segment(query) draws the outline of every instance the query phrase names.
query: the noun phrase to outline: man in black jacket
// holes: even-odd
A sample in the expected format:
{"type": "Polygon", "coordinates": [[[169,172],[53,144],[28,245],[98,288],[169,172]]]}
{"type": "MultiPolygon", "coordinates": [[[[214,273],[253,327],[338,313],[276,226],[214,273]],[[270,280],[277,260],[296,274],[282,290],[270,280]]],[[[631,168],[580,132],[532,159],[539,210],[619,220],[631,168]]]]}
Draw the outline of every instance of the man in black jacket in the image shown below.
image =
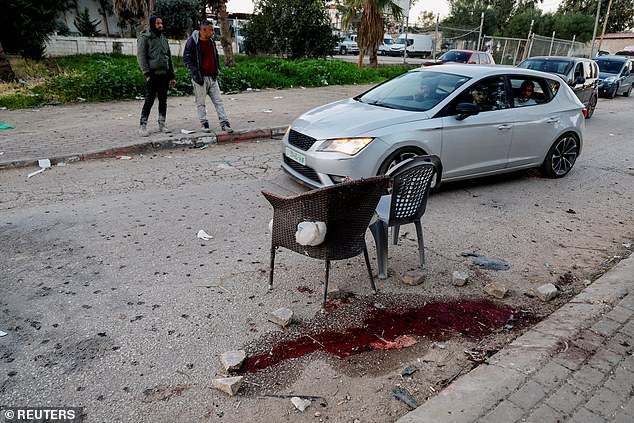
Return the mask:
{"type": "Polygon", "coordinates": [[[167,93],[169,84],[175,88],[175,75],[168,40],[162,35],[163,29],[162,19],[152,15],[149,19],[150,28],[141,32],[137,42],[137,59],[140,67],[146,79],[146,88],[145,101],[141,113],[139,135],[148,137],[147,123],[152,106],[157,95],[159,102],[159,113],[158,122],[160,131],[166,133],[172,132],[165,124],[167,107],[167,93]]]}
{"type": "Polygon", "coordinates": [[[216,109],[221,129],[229,133],[233,132],[226,114],[217,80],[220,73],[218,52],[213,38],[214,32],[213,22],[204,20],[200,26],[200,31],[194,31],[184,47],[183,62],[191,74],[197,109],[202,131],[210,132],[206,111],[205,100],[208,94],[216,109]]]}

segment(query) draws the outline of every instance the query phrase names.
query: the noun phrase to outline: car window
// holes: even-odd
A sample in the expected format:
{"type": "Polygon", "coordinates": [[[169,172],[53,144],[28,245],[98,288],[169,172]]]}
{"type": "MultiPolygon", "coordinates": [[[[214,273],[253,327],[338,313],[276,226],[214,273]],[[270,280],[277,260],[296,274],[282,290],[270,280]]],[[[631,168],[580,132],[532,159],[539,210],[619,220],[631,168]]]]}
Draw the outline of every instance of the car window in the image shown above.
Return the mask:
{"type": "Polygon", "coordinates": [[[483,79],[475,83],[468,87],[453,100],[448,107],[447,111],[447,115],[457,115],[456,108],[459,103],[471,103],[480,106],[481,111],[484,112],[506,109],[510,107],[509,99],[508,99],[505,81],[503,76],[496,76],[483,79]]]}
{"type": "Polygon", "coordinates": [[[548,102],[548,92],[547,83],[543,80],[539,78],[523,77],[517,77],[511,77],[510,80],[513,96],[513,103],[515,107],[522,107],[536,105],[548,102]]]}
{"type": "Polygon", "coordinates": [[[597,63],[601,72],[614,74],[618,74],[620,71],[622,66],[622,62],[609,60],[599,59],[601,60],[596,60],[597,63]]]}
{"type": "Polygon", "coordinates": [[[589,62],[583,62],[584,74],[585,79],[590,79],[594,78],[593,71],[593,67],[591,63],[589,62]]]}
{"type": "Polygon", "coordinates": [[[542,71],[544,72],[555,73],[562,75],[567,76],[573,66],[573,62],[566,60],[557,60],[535,59],[527,59],[518,65],[518,67],[542,71]]]}
{"type": "Polygon", "coordinates": [[[561,87],[561,83],[558,81],[548,79],[547,82],[550,88],[551,93],[553,98],[557,93],[558,92],[560,87],[561,87]]]}
{"type": "Polygon", "coordinates": [[[468,63],[471,64],[480,64],[480,55],[477,53],[472,53],[471,57],[469,59],[468,63]]]}
{"type": "Polygon", "coordinates": [[[382,84],[355,98],[357,101],[378,106],[395,109],[413,111],[426,111],[434,107],[471,78],[465,76],[439,72],[423,71],[414,71],[405,73],[382,84]]]}
{"type": "Polygon", "coordinates": [[[480,53],[480,63],[483,64],[489,64],[491,63],[489,59],[488,54],[484,53],[480,53]]]}
{"type": "Polygon", "coordinates": [[[577,79],[578,77],[582,77],[584,76],[583,63],[577,63],[574,70],[573,81],[577,79]]]}
{"type": "Polygon", "coordinates": [[[469,59],[470,54],[468,52],[452,51],[448,51],[440,56],[438,60],[457,62],[462,63],[466,63],[469,59]]]}

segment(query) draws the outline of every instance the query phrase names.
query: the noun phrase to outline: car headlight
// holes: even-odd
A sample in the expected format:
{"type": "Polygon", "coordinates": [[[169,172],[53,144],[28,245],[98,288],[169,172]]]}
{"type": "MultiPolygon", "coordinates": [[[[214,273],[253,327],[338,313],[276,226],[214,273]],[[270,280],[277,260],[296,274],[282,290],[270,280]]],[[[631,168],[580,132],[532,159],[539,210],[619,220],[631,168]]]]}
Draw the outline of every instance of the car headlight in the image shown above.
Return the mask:
{"type": "Polygon", "coordinates": [[[334,139],[326,140],[318,149],[318,151],[333,152],[337,152],[349,155],[355,155],[369,144],[375,139],[373,138],[342,138],[338,139],[334,139]]]}
{"type": "Polygon", "coordinates": [[[616,82],[617,78],[616,76],[611,76],[607,78],[603,81],[607,83],[612,83],[616,82]]]}
{"type": "Polygon", "coordinates": [[[289,125],[285,132],[284,137],[287,137],[288,136],[291,129],[291,125],[289,125]]]}

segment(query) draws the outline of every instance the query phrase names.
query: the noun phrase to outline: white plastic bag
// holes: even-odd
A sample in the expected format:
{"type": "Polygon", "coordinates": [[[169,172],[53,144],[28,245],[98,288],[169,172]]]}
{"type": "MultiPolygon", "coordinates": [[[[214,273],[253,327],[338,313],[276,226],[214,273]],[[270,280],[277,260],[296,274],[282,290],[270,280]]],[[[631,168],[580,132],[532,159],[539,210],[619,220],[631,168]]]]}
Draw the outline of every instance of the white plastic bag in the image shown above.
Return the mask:
{"type": "Polygon", "coordinates": [[[308,246],[316,246],[324,242],[327,230],[325,222],[311,222],[305,221],[298,224],[296,234],[295,233],[296,242],[301,245],[308,246]]]}

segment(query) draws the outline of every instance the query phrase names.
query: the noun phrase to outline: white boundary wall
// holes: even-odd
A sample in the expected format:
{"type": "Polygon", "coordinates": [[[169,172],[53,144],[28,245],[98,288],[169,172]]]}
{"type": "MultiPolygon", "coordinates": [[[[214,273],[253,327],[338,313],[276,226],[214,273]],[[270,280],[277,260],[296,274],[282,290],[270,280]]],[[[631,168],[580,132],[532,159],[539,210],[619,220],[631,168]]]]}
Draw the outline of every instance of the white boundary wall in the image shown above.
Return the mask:
{"type": "MultiPolygon", "coordinates": [[[[137,39],[133,38],[117,38],[95,37],[79,37],[52,35],[46,43],[46,56],[62,56],[78,54],[101,53],[109,53],[118,52],[128,55],[136,55],[137,51],[137,39]]],[[[182,56],[186,40],[169,40],[170,49],[173,56],[182,56]]]]}

